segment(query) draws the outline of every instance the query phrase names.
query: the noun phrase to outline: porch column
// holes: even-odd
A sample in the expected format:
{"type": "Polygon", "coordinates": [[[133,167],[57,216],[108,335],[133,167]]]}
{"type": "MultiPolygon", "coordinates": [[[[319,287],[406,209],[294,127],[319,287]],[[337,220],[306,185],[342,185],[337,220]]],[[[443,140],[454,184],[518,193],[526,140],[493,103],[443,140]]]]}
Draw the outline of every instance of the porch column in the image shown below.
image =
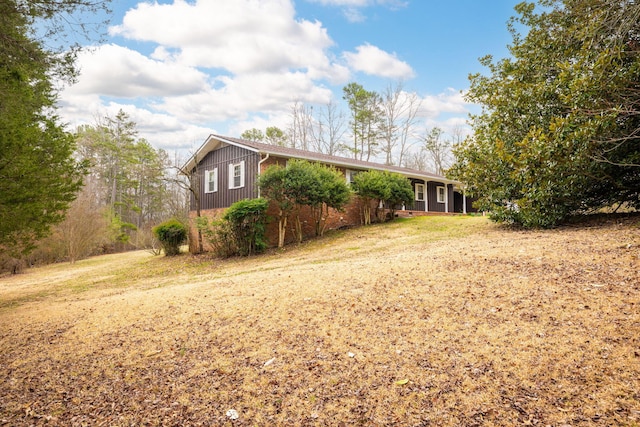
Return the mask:
{"type": "Polygon", "coordinates": [[[444,188],[445,188],[445,213],[449,213],[449,207],[448,202],[449,202],[448,198],[449,192],[449,184],[446,184],[444,188]]]}
{"type": "Polygon", "coordinates": [[[462,195],[463,197],[463,214],[467,214],[466,201],[466,194],[463,193],[462,195]]]}
{"type": "Polygon", "coordinates": [[[424,184],[424,196],[425,208],[425,212],[427,212],[429,211],[428,204],[429,197],[428,196],[428,184],[426,180],[423,180],[424,184]]]}

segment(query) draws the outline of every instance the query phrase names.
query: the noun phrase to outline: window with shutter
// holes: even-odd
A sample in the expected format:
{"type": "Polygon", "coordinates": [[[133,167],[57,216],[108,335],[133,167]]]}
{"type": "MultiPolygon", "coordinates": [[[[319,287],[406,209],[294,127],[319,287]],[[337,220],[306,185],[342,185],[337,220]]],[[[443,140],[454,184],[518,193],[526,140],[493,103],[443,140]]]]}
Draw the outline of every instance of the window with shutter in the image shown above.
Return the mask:
{"type": "Polygon", "coordinates": [[[243,161],[238,163],[232,164],[229,165],[229,189],[235,189],[244,187],[245,166],[245,162],[243,161]]]}

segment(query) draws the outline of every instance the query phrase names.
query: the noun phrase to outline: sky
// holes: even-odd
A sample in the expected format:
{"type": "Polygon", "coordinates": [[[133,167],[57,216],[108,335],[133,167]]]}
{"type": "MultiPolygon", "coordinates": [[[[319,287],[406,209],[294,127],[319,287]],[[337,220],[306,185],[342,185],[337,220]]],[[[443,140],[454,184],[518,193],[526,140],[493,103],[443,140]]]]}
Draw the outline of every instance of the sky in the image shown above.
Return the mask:
{"type": "Polygon", "coordinates": [[[477,60],[489,54],[498,59],[508,56],[507,45],[512,41],[506,25],[519,0],[180,0],[146,2],[131,0],[114,0],[106,41],[88,47],[77,60],[81,71],[78,83],[62,90],[59,102],[59,115],[73,129],[80,124],[95,124],[100,117],[113,116],[122,108],[136,124],[140,135],[157,148],[178,153],[192,153],[212,133],[235,137],[251,127],[265,130],[268,125],[287,129],[294,102],[321,107],[332,101],[347,113],[348,108],[342,99],[342,88],[350,82],[357,82],[367,90],[380,92],[401,82],[404,90],[418,95],[422,101],[418,125],[426,129],[437,126],[448,132],[465,125],[469,112],[478,112],[478,107],[466,102],[463,95],[469,87],[469,73],[489,73],[477,60]]]}

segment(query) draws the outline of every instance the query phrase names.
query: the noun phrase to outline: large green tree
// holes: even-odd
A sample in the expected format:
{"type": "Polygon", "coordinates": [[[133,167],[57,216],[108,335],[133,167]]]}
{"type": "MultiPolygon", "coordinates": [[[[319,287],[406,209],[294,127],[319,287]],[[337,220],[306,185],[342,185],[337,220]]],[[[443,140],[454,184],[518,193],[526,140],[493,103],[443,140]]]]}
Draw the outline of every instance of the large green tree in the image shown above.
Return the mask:
{"type": "Polygon", "coordinates": [[[333,168],[319,163],[314,163],[304,160],[293,159],[287,162],[287,166],[273,165],[260,175],[258,182],[261,196],[270,201],[277,209],[277,214],[279,233],[278,247],[283,247],[285,240],[286,228],[289,216],[293,216],[295,229],[298,241],[302,240],[303,234],[300,219],[300,209],[306,206],[310,208],[317,236],[323,235],[330,209],[341,211],[350,200],[351,192],[342,174],[333,168]]]}
{"type": "Polygon", "coordinates": [[[82,183],[84,166],[73,159],[74,145],[73,137],[66,132],[55,112],[57,94],[53,84],[53,79],[73,81],[76,71],[73,65],[76,49],[69,49],[64,52],[50,47],[56,35],[64,39],[65,33],[61,26],[60,14],[71,14],[75,11],[89,10],[92,4],[81,0],[67,1],[32,1],[3,0],[0,4],[0,251],[12,253],[26,253],[32,249],[36,240],[48,234],[51,226],[60,222],[82,183]],[[47,45],[43,41],[42,36],[47,36],[47,45]],[[47,32],[39,35],[36,29],[47,32]]]}
{"type": "Polygon", "coordinates": [[[640,91],[640,3],[625,0],[539,0],[540,12],[533,3],[521,3],[515,8],[519,15],[509,24],[514,38],[510,50],[512,57],[495,62],[490,56],[480,60],[490,71],[490,75],[472,74],[468,100],[482,105],[483,111],[470,119],[475,134],[455,148],[456,163],[449,172],[451,176],[466,183],[468,192],[478,198],[479,208],[493,212],[494,219],[518,223],[530,227],[555,225],[570,216],[608,206],[624,204],[640,207],[640,91]],[[524,38],[514,29],[519,25],[529,29],[524,38]]]}
{"type": "Polygon", "coordinates": [[[351,115],[350,121],[351,131],[353,138],[353,146],[346,146],[345,148],[352,153],[355,159],[368,161],[378,153],[379,149],[379,143],[382,133],[384,113],[382,109],[382,101],[380,96],[377,92],[371,91],[367,91],[362,85],[352,82],[343,87],[343,99],[347,101],[351,115]]]}

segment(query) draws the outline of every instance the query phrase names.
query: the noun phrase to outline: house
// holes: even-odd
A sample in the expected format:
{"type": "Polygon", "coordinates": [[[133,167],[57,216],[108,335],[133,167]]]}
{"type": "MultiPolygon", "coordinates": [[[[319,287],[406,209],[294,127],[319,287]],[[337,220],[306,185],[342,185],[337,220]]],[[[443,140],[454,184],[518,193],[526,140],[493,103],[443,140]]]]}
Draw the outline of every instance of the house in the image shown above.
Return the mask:
{"type": "MultiPolygon", "coordinates": [[[[471,211],[471,202],[463,194],[460,183],[435,174],[422,171],[347,158],[217,135],[210,135],[204,143],[183,167],[183,171],[191,176],[192,185],[195,185],[190,202],[191,211],[189,216],[195,217],[198,203],[202,215],[217,217],[233,203],[242,199],[260,197],[256,183],[258,176],[271,165],[286,165],[287,159],[303,159],[329,165],[344,173],[346,181],[350,182],[359,171],[374,170],[397,172],[405,176],[411,183],[415,195],[413,203],[409,206],[404,206],[399,213],[404,216],[415,215],[457,213],[466,213],[471,211]]],[[[328,229],[361,224],[361,210],[356,199],[342,212],[335,212],[327,223],[328,229]]]]}

